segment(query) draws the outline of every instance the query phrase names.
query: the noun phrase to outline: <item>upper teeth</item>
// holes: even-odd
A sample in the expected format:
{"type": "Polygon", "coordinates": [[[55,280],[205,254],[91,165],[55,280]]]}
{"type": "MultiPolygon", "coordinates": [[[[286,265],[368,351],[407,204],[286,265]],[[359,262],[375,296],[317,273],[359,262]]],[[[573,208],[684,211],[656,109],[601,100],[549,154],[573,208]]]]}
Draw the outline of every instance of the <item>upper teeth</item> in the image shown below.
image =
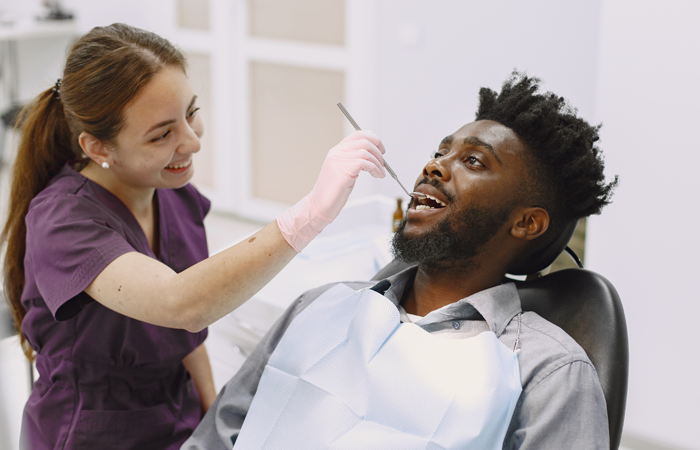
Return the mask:
{"type": "Polygon", "coordinates": [[[178,165],[170,165],[166,167],[169,169],[178,169],[186,167],[190,164],[192,160],[190,159],[188,159],[188,160],[178,165]]]}
{"type": "MultiPolygon", "coordinates": [[[[426,194],[422,194],[422,195],[431,200],[437,203],[443,207],[447,204],[438,199],[433,196],[426,194]]],[[[434,207],[429,205],[423,204],[417,204],[415,207],[416,210],[437,209],[434,207]]]]}
{"type": "Polygon", "coordinates": [[[422,194],[424,195],[428,198],[435,201],[442,206],[447,206],[446,203],[442,202],[442,201],[432,196],[427,194],[422,194]]]}

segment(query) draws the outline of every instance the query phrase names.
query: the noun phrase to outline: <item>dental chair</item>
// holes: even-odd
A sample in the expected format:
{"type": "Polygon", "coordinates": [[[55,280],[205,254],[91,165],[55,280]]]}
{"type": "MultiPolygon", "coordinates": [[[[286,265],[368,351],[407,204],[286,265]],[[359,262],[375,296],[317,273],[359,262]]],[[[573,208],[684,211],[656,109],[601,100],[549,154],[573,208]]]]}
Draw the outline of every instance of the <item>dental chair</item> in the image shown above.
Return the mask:
{"type": "MultiPolygon", "coordinates": [[[[609,425],[610,448],[615,450],[619,448],[623,426],[627,393],[629,357],[627,330],[623,308],[619,296],[610,282],[599,274],[584,269],[579,259],[567,245],[579,221],[574,221],[566,227],[554,242],[534,254],[526,261],[516,261],[508,272],[512,275],[528,275],[525,281],[514,280],[520,296],[523,311],[532,311],[563,329],[583,348],[596,369],[606,401],[609,425]],[[563,270],[540,277],[539,272],[551,265],[562,251],[566,251],[580,268],[563,270]]],[[[408,267],[405,263],[394,260],[376,274],[373,280],[381,280],[408,267]]]]}

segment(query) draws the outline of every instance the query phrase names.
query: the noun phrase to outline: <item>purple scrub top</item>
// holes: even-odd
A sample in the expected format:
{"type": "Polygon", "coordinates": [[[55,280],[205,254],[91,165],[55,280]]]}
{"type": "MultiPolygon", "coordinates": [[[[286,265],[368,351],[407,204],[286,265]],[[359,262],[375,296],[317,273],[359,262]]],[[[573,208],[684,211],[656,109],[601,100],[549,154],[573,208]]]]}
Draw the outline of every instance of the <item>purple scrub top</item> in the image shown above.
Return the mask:
{"type": "Polygon", "coordinates": [[[36,366],[40,375],[25,407],[22,424],[21,448],[42,449],[178,449],[198,424],[200,417],[199,396],[181,360],[204,341],[208,331],[194,333],[151,325],[114,312],[95,301],[83,291],[108,264],[124,253],[136,251],[157,259],[179,273],[208,256],[203,220],[211,203],[190,185],[174,190],[156,189],[160,231],[160,258],[153,253],[139,224],[124,204],[107,190],[84,177],[67,164],[43,191],[32,200],[26,219],[25,285],[21,301],[27,310],[22,326],[23,332],[36,353],[36,366]]]}

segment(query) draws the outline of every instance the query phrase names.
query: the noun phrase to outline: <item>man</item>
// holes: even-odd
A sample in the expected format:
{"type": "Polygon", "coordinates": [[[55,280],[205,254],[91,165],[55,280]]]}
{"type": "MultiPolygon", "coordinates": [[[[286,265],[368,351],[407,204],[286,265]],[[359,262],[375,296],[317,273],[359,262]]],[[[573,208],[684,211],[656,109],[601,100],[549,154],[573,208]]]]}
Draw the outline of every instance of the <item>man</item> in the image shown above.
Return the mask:
{"type": "Polygon", "coordinates": [[[531,312],[522,312],[516,287],[503,279],[508,270],[551,242],[570,221],[599,212],[609,201],[617,181],[605,184],[602,157],[597,147],[598,129],[581,120],[560,96],[538,93],[538,79],[515,72],[498,93],[482,88],[476,120],[444,139],[418,179],[414,190],[426,196],[412,201],[392,244],[397,259],[418,264],[381,282],[336,283],[308,291],[295,301],[257,347],[236,376],[226,385],[185,448],[323,448],[609,449],[605,400],[595,370],[584,351],[559,328],[531,312]]]}

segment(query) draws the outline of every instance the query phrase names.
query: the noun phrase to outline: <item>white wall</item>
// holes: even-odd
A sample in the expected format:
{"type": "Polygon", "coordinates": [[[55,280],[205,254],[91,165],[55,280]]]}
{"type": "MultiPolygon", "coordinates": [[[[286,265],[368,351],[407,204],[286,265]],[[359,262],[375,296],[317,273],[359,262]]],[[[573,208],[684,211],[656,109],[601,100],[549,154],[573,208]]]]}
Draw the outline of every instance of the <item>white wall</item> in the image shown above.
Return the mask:
{"type": "MultiPolygon", "coordinates": [[[[479,87],[485,86],[497,90],[515,67],[542,78],[546,88],[570,99],[584,118],[591,119],[594,111],[600,1],[566,2],[555,0],[509,0],[481,1],[443,0],[432,2],[381,0],[379,4],[377,67],[378,124],[364,126],[381,134],[387,149],[387,159],[405,185],[411,186],[442,138],[475,119],[479,87]]],[[[396,183],[381,180],[376,191],[389,195],[399,195],[401,191],[396,183]]]]}
{"type": "Polygon", "coordinates": [[[589,267],[605,275],[617,288],[625,306],[630,342],[630,378],[625,431],[688,448],[698,448],[697,423],[700,395],[698,349],[700,306],[695,282],[700,268],[697,256],[700,250],[697,228],[700,219],[697,197],[700,192],[700,144],[697,136],[700,122],[700,61],[700,29],[697,25],[700,3],[694,1],[642,2],[631,0],[603,0],[602,25],[596,120],[603,120],[602,141],[609,172],[620,174],[621,184],[610,207],[600,216],[590,220],[586,254],[589,267]]]}
{"type": "Polygon", "coordinates": [[[95,26],[102,26],[117,22],[122,22],[137,27],[154,31],[164,28],[170,28],[172,21],[171,17],[175,14],[174,1],[166,0],[121,0],[117,1],[105,0],[61,0],[66,9],[75,13],[78,28],[82,32],[86,32],[95,26]]]}

